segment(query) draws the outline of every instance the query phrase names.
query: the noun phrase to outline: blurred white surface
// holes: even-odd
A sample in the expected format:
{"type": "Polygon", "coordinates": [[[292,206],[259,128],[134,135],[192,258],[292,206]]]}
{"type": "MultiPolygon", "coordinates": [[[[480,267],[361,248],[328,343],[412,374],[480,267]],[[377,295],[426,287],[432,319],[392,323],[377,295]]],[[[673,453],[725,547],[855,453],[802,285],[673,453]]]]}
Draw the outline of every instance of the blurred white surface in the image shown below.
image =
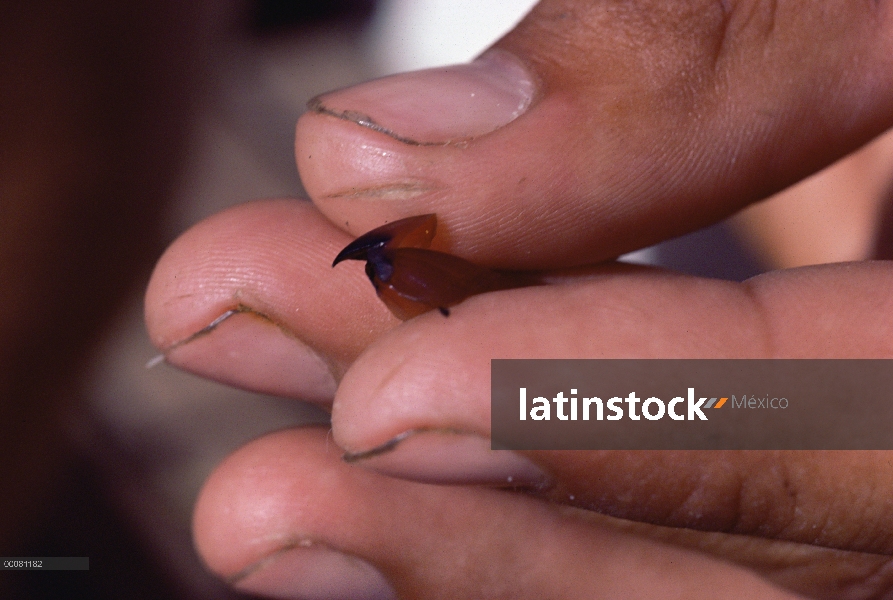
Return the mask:
{"type": "Polygon", "coordinates": [[[538,0],[491,0],[484,2],[477,0],[382,0],[368,33],[368,43],[376,68],[375,76],[469,61],[475,57],[509,31],[536,4],[538,0]]]}

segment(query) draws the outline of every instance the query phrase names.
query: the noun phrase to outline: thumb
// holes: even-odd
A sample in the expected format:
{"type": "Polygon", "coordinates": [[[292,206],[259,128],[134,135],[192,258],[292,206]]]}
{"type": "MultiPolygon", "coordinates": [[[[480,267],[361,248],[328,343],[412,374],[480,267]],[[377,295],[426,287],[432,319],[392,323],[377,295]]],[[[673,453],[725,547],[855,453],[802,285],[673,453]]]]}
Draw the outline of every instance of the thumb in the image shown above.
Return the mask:
{"type": "Polygon", "coordinates": [[[319,96],[297,125],[296,155],[301,177],[310,196],[332,221],[356,234],[398,217],[436,212],[442,225],[439,244],[460,255],[494,267],[545,268],[594,262],[703,226],[794,182],[852,150],[893,125],[890,2],[787,0],[769,3],[756,0],[639,0],[631,2],[543,0],[517,27],[480,58],[469,64],[397,75],[319,96]]]}

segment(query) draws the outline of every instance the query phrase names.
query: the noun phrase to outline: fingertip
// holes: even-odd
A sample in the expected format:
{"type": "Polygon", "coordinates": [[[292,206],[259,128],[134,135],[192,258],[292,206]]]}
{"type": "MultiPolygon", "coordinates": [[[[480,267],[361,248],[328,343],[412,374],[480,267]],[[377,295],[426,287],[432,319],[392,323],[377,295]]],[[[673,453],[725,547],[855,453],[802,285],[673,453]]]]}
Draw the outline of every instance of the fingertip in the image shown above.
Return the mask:
{"type": "Polygon", "coordinates": [[[325,443],[326,429],[317,426],[272,433],[247,444],[218,465],[201,490],[194,509],[193,532],[196,545],[209,568],[227,579],[236,576],[248,566],[294,542],[297,531],[303,531],[307,539],[320,539],[328,521],[326,509],[317,499],[330,498],[332,509],[338,501],[337,487],[343,483],[343,467],[337,446],[325,443]]]}
{"type": "Polygon", "coordinates": [[[351,238],[330,225],[309,202],[277,200],[249,203],[217,214],[184,233],[166,252],[155,269],[146,294],[146,323],[152,340],[174,364],[198,374],[257,391],[319,401],[330,401],[338,377],[370,341],[397,323],[378,301],[359,264],[332,269],[331,260],[351,238]]]}

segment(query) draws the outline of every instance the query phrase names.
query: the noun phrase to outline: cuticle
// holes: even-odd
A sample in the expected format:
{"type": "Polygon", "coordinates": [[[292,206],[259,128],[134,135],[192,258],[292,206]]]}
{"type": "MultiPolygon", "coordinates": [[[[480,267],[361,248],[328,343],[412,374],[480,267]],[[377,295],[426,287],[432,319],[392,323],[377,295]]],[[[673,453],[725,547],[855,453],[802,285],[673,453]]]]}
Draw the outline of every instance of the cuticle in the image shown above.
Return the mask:
{"type": "Polygon", "coordinates": [[[238,314],[251,314],[271,323],[274,321],[267,315],[251,308],[243,304],[238,304],[236,307],[226,310],[214,319],[206,326],[184,338],[173,343],[163,350],[165,354],[209,334],[215,330],[223,323],[238,314]]]}
{"type": "Polygon", "coordinates": [[[234,585],[261,570],[278,559],[282,555],[297,549],[325,549],[344,554],[345,553],[328,545],[309,538],[305,538],[297,541],[291,542],[277,549],[225,579],[228,584],[234,585]]]}
{"type": "Polygon", "coordinates": [[[342,456],[342,460],[347,463],[356,463],[392,452],[404,441],[420,434],[431,433],[435,433],[466,436],[470,435],[482,437],[478,434],[470,431],[451,428],[414,428],[402,432],[379,445],[369,449],[355,452],[351,451],[346,451],[342,456]]]}
{"type": "Polygon", "coordinates": [[[377,122],[370,116],[359,111],[347,110],[339,111],[328,107],[322,102],[323,94],[308,101],[307,107],[309,111],[329,116],[361,126],[383,134],[406,145],[424,147],[445,147],[452,146],[464,149],[477,136],[465,136],[443,141],[431,142],[424,142],[403,136],[377,122]]]}
{"type": "Polygon", "coordinates": [[[322,102],[322,96],[317,96],[308,101],[307,106],[309,111],[330,116],[359,125],[388,136],[404,144],[415,146],[440,146],[449,145],[449,142],[422,142],[403,136],[388,128],[378,123],[369,115],[358,111],[348,110],[339,111],[328,107],[322,102]]]}
{"type": "MultiPolygon", "coordinates": [[[[312,350],[315,355],[323,362],[328,370],[336,380],[340,378],[335,375],[339,372],[334,363],[323,353],[313,346],[302,339],[287,327],[270,316],[243,303],[239,303],[234,307],[225,311],[215,318],[207,325],[184,338],[175,342],[163,349],[160,358],[166,360],[167,355],[175,350],[210,334],[225,322],[236,315],[245,314],[259,319],[278,328],[283,334],[312,350]]],[[[149,361],[147,368],[157,364],[159,356],[149,361]]]]}
{"type": "MultiPolygon", "coordinates": [[[[342,454],[342,460],[349,464],[357,464],[362,465],[363,461],[391,453],[396,449],[406,440],[414,437],[419,434],[434,433],[467,436],[484,437],[473,431],[451,428],[417,428],[404,431],[381,444],[367,450],[355,452],[347,451],[342,454]]],[[[544,480],[539,482],[520,482],[490,485],[490,487],[533,493],[542,493],[554,487],[555,483],[547,473],[544,480]]],[[[494,448],[492,450],[515,452],[509,448],[494,448]]]]}
{"type": "MultiPolygon", "coordinates": [[[[404,136],[389,128],[379,123],[369,114],[350,109],[338,110],[326,105],[322,99],[333,92],[326,92],[310,99],[306,104],[308,111],[337,118],[375,131],[407,145],[425,147],[454,147],[460,149],[467,148],[470,143],[476,139],[490,134],[503,128],[507,123],[481,135],[465,136],[434,142],[425,142],[404,136]]],[[[513,52],[503,48],[496,47],[488,49],[475,60],[485,59],[488,55],[507,55],[521,67],[529,78],[533,87],[533,92],[521,114],[516,115],[510,122],[521,116],[535,106],[543,96],[543,81],[534,65],[529,61],[523,59],[513,52]]]]}

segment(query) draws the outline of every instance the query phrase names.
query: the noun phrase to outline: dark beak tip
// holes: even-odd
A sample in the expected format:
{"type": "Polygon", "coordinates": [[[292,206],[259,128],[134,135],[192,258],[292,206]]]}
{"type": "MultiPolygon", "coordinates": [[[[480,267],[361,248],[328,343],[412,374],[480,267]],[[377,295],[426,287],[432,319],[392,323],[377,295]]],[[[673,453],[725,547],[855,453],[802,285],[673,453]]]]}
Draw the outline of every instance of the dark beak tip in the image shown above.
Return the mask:
{"type": "Polygon", "coordinates": [[[341,251],[335,258],[331,266],[334,267],[338,264],[346,260],[354,259],[358,259],[358,257],[352,256],[347,251],[341,251]]]}
{"type": "Polygon", "coordinates": [[[370,250],[382,247],[388,242],[390,238],[366,234],[356,239],[345,247],[335,258],[332,265],[333,267],[345,260],[367,260],[370,250]]]}
{"type": "Polygon", "coordinates": [[[368,247],[354,243],[352,243],[343,249],[335,258],[332,264],[333,267],[346,260],[358,260],[362,261],[367,260],[368,251],[368,247]]]}

